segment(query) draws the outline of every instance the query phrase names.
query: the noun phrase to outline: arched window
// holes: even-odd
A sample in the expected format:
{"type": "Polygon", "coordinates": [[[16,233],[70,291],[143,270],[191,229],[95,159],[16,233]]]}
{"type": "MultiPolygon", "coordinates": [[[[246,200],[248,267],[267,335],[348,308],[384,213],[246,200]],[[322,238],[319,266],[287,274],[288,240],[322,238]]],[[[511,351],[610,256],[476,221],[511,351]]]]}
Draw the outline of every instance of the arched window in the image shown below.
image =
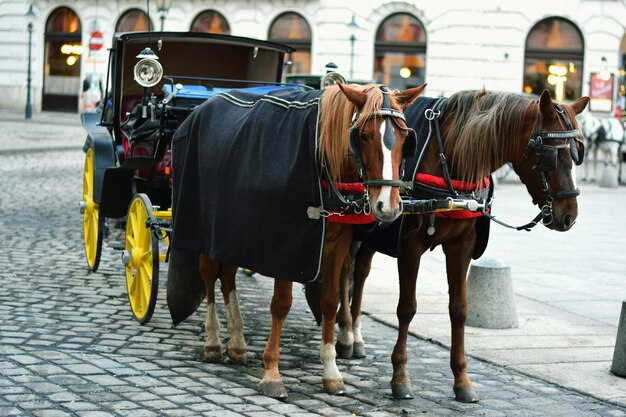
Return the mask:
{"type": "Polygon", "coordinates": [[[202,12],[194,19],[190,30],[193,32],[201,32],[219,34],[230,34],[230,27],[223,15],[216,11],[212,10],[206,10],[202,12]]]}
{"type": "Polygon", "coordinates": [[[378,28],[376,35],[374,72],[376,81],[385,84],[394,89],[404,89],[420,85],[425,82],[426,57],[426,35],[422,23],[415,17],[406,13],[397,13],[386,18],[378,28]]]}
{"type": "Polygon", "coordinates": [[[287,12],[278,16],[271,24],[268,37],[272,41],[288,45],[293,47],[297,50],[291,54],[290,59],[292,63],[288,73],[309,73],[311,68],[310,64],[311,56],[311,30],[309,25],[301,15],[293,12],[287,12]]]}
{"type": "Polygon", "coordinates": [[[120,16],[117,22],[116,27],[116,32],[125,32],[148,31],[149,27],[154,31],[154,27],[152,23],[149,19],[146,13],[139,9],[130,9],[120,16]]]}
{"type": "Polygon", "coordinates": [[[553,98],[558,101],[569,100],[574,100],[581,96],[584,51],[582,35],[577,27],[570,21],[557,17],[551,17],[538,22],[530,31],[526,40],[525,53],[524,82],[524,92],[539,95],[545,88],[551,92],[553,98]]]}
{"type": "Polygon", "coordinates": [[[45,37],[44,76],[42,100],[42,110],[49,110],[77,112],[78,108],[78,101],[80,90],[81,56],[83,52],[83,47],[81,42],[82,32],[80,19],[74,11],[66,7],[61,7],[54,10],[47,19],[45,37]]]}

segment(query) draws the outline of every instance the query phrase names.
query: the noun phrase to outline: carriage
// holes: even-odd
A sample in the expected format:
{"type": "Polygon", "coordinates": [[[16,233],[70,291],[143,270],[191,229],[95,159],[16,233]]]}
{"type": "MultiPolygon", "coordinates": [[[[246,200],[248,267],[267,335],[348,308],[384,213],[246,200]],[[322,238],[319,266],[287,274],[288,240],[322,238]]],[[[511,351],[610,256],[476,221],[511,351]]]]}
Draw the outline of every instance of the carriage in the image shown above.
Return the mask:
{"type": "Polygon", "coordinates": [[[177,128],[197,106],[216,93],[234,88],[258,92],[298,86],[281,84],[285,55],[292,51],[290,47],[269,42],[240,37],[186,32],[116,33],[110,52],[104,102],[97,113],[83,113],[81,117],[86,131],[83,194],[80,206],[83,221],[85,253],[89,271],[96,271],[99,266],[103,243],[115,225],[125,225],[124,243],[112,241],[111,246],[121,248],[130,305],[134,316],[143,325],[150,320],[155,306],[159,279],[159,262],[167,262],[171,225],[171,139],[177,128]]]}

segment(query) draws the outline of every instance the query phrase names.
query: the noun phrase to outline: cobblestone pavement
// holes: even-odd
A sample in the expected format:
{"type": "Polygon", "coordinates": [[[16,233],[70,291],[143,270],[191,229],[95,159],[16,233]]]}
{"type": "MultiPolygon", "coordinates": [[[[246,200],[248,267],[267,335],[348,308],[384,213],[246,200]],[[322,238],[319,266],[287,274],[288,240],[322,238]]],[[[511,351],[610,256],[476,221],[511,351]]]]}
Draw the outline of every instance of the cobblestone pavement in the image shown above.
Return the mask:
{"type": "MultiPolygon", "coordinates": [[[[161,289],[155,313],[149,324],[141,327],[131,316],[119,254],[105,244],[99,272],[87,273],[83,254],[82,221],[78,208],[82,186],[83,153],[78,149],[43,152],[0,153],[0,225],[3,232],[0,268],[0,416],[27,415],[45,417],[78,416],[277,416],[348,415],[371,416],[459,415],[480,416],[624,416],[625,409],[469,357],[470,374],[483,399],[479,404],[461,404],[453,401],[448,350],[426,340],[409,337],[409,369],[416,398],[400,402],[391,398],[389,384],[391,374],[390,355],[397,330],[366,317],[363,325],[369,355],[363,360],[337,361],[348,385],[346,396],[328,396],[321,389],[321,366],[318,356],[320,336],[298,284],[294,288],[294,305],[285,326],[280,366],[290,395],[284,402],[260,396],[257,387],[262,374],[262,353],[268,332],[272,281],[264,277],[240,275],[239,284],[250,358],[248,366],[204,363],[199,359],[203,344],[204,307],[177,328],[172,326],[165,302],[164,278],[160,281],[161,289]]],[[[161,277],[166,277],[166,265],[161,266],[161,277]]]]}

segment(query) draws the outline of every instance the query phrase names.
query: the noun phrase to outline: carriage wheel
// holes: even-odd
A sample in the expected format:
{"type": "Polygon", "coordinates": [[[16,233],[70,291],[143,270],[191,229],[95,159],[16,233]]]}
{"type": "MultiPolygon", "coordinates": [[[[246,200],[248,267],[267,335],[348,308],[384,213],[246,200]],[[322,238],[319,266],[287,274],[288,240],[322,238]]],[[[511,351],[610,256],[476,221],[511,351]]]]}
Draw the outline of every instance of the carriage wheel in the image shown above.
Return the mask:
{"type": "Polygon", "coordinates": [[[125,250],[123,254],[123,260],[125,268],[128,297],[134,317],[142,324],[146,324],[151,319],[156,303],[158,287],[159,261],[158,239],[154,236],[152,231],[147,225],[148,219],[155,220],[152,214],[152,205],[146,194],[137,194],[133,199],[129,209],[126,230],[126,237],[125,250]]]}
{"type": "Polygon", "coordinates": [[[85,252],[89,270],[94,272],[98,269],[102,251],[102,244],[104,228],[104,218],[99,215],[99,205],[94,201],[95,163],[93,148],[88,148],[85,158],[83,182],[83,196],[80,204],[81,212],[83,216],[83,227],[85,252]]]}

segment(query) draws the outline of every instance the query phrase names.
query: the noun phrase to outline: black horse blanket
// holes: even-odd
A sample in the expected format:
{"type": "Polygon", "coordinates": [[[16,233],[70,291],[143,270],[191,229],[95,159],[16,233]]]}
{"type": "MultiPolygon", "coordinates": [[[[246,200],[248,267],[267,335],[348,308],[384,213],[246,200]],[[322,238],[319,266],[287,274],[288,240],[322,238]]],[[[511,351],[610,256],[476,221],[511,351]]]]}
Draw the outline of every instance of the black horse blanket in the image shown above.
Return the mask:
{"type": "Polygon", "coordinates": [[[316,151],[319,103],[322,92],[318,90],[305,92],[292,89],[282,89],[261,95],[242,90],[233,90],[215,95],[196,109],[178,128],[172,140],[173,197],[172,201],[173,229],[168,280],[168,303],[174,322],[178,323],[195,311],[204,294],[203,285],[197,273],[198,253],[205,253],[217,261],[247,268],[264,275],[299,282],[313,281],[318,276],[321,260],[324,230],[324,220],[308,218],[307,208],[322,206],[316,151]]]}

